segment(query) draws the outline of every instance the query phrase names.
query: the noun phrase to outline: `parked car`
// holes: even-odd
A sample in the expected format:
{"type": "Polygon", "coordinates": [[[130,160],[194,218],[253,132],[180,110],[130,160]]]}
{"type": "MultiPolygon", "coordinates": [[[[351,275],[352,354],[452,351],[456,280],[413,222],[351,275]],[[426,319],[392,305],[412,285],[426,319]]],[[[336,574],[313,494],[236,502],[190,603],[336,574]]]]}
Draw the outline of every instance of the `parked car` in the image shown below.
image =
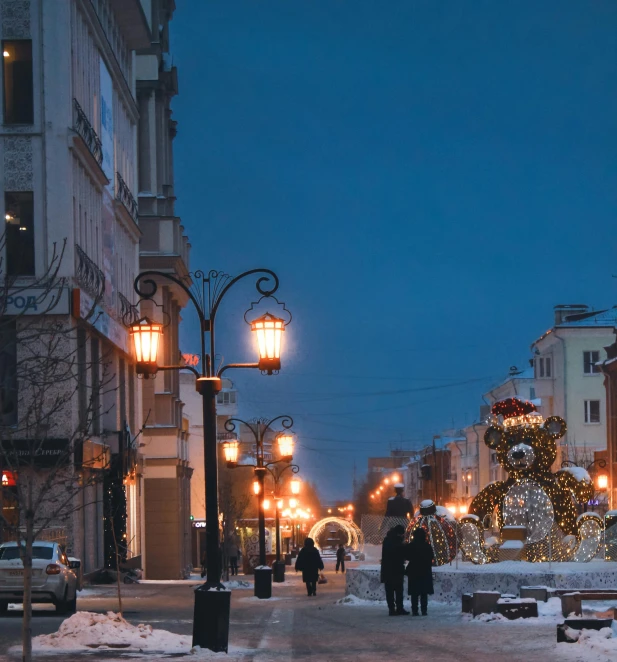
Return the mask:
{"type": "MultiPolygon", "coordinates": [[[[51,603],[55,605],[57,613],[74,613],[76,609],[77,578],[63,549],[58,543],[41,541],[33,543],[32,578],[32,603],[51,603]]],[[[0,613],[7,611],[9,603],[23,603],[24,571],[19,549],[16,542],[9,542],[0,545],[0,613]]]]}

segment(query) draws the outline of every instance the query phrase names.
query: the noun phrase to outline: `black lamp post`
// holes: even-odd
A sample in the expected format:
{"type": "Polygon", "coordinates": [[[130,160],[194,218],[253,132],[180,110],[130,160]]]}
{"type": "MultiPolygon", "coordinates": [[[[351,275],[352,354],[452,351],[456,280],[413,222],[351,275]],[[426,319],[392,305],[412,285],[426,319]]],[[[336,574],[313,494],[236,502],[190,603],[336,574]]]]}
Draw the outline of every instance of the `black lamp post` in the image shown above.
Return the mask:
{"type": "MultiPolygon", "coordinates": [[[[265,532],[265,476],[267,471],[273,478],[275,486],[275,501],[277,497],[280,480],[285,471],[289,469],[294,473],[299,472],[299,466],[290,463],[293,458],[293,437],[288,431],[293,425],[293,419],[289,416],[282,415],[270,420],[258,419],[252,424],[237,418],[228,419],[225,423],[225,429],[229,432],[235,432],[237,422],[244,425],[251,431],[256,443],[256,464],[238,464],[239,444],[237,440],[224,442],[223,449],[228,467],[254,467],[257,483],[256,493],[258,497],[259,537],[259,568],[255,569],[254,593],[257,598],[266,599],[271,597],[272,570],[266,567],[265,532]],[[264,454],[264,442],[267,431],[272,430],[271,426],[279,420],[285,431],[280,433],[276,437],[281,458],[267,463],[264,454]]],[[[276,561],[275,572],[277,572],[276,580],[279,580],[280,567],[280,528],[278,503],[276,503],[276,561]]]]}
{"type": "Polygon", "coordinates": [[[230,593],[220,582],[221,575],[218,494],[217,446],[216,431],[216,395],[221,389],[221,376],[226,370],[241,368],[259,369],[263,374],[277,373],[280,369],[280,354],[282,334],[292,315],[283,307],[289,316],[287,322],[268,313],[249,322],[246,315],[264,298],[271,298],[281,305],[273,296],[279,285],[278,277],[270,269],[252,269],[232,278],[223,272],[211,271],[206,274],[200,270],[183,280],[168,273],[154,270],[143,271],[135,280],[134,289],[142,300],[152,300],[155,296],[160,282],[170,281],[180,288],[193,303],[200,321],[201,349],[201,373],[191,366],[183,365],[158,366],[157,357],[163,333],[163,324],[145,318],[128,324],[135,352],[137,374],[146,378],[155,376],[158,370],[191,370],[196,376],[196,389],[202,395],[203,411],[206,524],[207,581],[196,590],[193,631],[193,645],[219,652],[227,652],[230,610],[230,593]],[[244,319],[256,335],[259,351],[259,361],[255,363],[230,363],[215,369],[215,321],[221,303],[227,293],[238,281],[253,275],[259,275],[255,284],[257,291],[262,297],[245,312],[244,319]],[[209,335],[209,352],[207,348],[206,335],[209,335]],[[271,281],[272,287],[266,286],[271,281]]]}

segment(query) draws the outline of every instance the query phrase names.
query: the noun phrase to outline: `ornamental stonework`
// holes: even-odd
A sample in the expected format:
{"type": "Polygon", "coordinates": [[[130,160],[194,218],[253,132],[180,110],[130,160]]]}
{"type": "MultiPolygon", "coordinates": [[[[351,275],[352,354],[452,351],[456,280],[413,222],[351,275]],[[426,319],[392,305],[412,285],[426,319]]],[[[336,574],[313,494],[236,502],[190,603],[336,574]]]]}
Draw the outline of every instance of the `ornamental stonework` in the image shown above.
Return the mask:
{"type": "Polygon", "coordinates": [[[2,28],[2,39],[27,39],[31,37],[31,23],[30,16],[31,4],[30,0],[0,0],[0,17],[2,28]]]}
{"type": "Polygon", "coordinates": [[[33,189],[33,162],[32,139],[28,137],[6,137],[4,140],[4,189],[10,191],[27,191],[33,189]]]}

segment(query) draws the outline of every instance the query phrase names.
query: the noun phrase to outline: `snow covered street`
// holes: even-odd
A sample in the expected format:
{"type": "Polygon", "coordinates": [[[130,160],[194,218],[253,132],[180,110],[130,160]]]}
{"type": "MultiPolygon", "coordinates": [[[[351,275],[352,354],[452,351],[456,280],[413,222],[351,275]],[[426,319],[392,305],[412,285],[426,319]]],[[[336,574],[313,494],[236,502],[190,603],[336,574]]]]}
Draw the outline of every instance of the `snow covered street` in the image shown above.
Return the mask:
{"type": "MultiPolygon", "coordinates": [[[[371,662],[377,659],[464,662],[528,661],[531,656],[541,657],[544,662],[612,662],[617,656],[617,639],[606,639],[606,633],[585,634],[577,644],[556,644],[556,624],[562,621],[557,601],[541,604],[540,618],[516,621],[487,616],[475,619],[461,614],[459,605],[429,602],[429,616],[416,618],[410,616],[388,617],[385,604],[344,597],[345,578],[327,569],[328,584],[319,587],[317,598],[308,598],[299,579],[292,573],[284,585],[274,585],[273,600],[256,600],[247,589],[232,592],[232,606],[229,655],[215,655],[208,651],[191,651],[193,597],[192,587],[182,583],[129,585],[124,588],[125,621],[106,614],[117,609],[113,586],[90,587],[78,601],[79,614],[66,620],[45,608],[35,610],[34,629],[35,639],[36,659],[56,661],[142,659],[156,661],[184,655],[188,659],[219,659],[231,662],[273,662],[296,661],[371,662]]],[[[19,660],[19,632],[21,621],[19,611],[14,610],[0,620],[0,659],[10,661],[19,660]]],[[[601,604],[598,609],[613,606],[601,604]]]]}

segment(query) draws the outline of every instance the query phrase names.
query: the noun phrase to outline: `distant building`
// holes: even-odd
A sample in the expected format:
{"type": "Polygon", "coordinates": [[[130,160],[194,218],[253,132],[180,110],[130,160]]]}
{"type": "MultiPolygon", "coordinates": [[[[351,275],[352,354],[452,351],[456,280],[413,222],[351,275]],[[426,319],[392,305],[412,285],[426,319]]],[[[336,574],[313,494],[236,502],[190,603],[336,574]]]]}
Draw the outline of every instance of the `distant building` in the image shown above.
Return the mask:
{"type": "Polygon", "coordinates": [[[535,396],[541,400],[540,410],[544,417],[557,415],[565,419],[568,429],[560,444],[561,453],[558,462],[568,459],[584,465],[594,460],[594,451],[607,450],[606,394],[601,365],[607,358],[606,347],[614,343],[613,331],[617,323],[617,308],[590,312],[587,305],[559,305],[554,308],[555,317],[553,327],[532,343],[535,390],[535,396]]]}

